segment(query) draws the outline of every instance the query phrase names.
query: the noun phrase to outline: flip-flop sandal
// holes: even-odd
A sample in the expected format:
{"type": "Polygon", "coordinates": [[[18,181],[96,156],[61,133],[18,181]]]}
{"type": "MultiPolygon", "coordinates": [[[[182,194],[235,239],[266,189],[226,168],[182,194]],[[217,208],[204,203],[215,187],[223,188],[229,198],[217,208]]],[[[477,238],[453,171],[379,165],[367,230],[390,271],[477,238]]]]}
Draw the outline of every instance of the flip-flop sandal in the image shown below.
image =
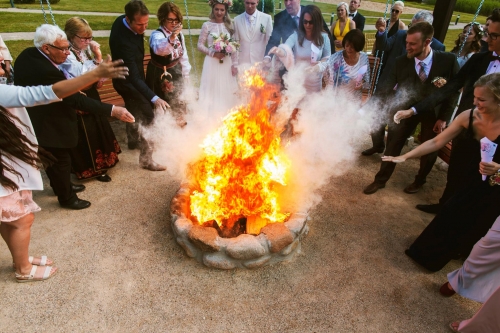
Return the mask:
{"type": "Polygon", "coordinates": [[[15,274],[16,279],[18,283],[31,282],[41,281],[49,279],[57,273],[58,269],[55,271],[51,273],[51,271],[53,267],[51,266],[45,266],[43,275],[41,278],[35,278],[35,274],[37,270],[37,269],[42,266],[32,265],[32,267],[31,271],[29,275],[24,275],[16,273],[15,274]]]}
{"type": "MultiPolygon", "coordinates": [[[[39,257],[37,257],[29,256],[29,260],[28,258],[29,263],[35,265],[40,266],[53,265],[54,263],[55,262],[47,257],[48,256],[43,255],[39,257]],[[39,261],[39,263],[33,263],[33,262],[35,259],[39,261]]],[[[15,270],[15,265],[13,262],[13,267],[15,270]]]]}
{"type": "Polygon", "coordinates": [[[451,322],[449,325],[450,329],[454,332],[459,332],[458,327],[459,329],[460,323],[460,321],[454,321],[456,322],[451,322]]]}

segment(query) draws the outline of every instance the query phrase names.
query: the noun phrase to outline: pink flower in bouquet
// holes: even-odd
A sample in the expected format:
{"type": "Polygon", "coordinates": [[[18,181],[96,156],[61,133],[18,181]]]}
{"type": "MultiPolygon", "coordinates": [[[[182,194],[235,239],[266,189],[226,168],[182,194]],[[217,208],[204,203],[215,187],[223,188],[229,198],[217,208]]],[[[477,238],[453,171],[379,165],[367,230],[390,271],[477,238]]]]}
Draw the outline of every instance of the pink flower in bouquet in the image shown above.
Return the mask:
{"type": "Polygon", "coordinates": [[[226,53],[230,54],[233,53],[234,50],[231,44],[228,44],[225,49],[226,53]]]}
{"type": "Polygon", "coordinates": [[[221,44],[220,42],[216,42],[214,46],[214,48],[216,52],[220,52],[222,48],[221,49],[221,44]]]}

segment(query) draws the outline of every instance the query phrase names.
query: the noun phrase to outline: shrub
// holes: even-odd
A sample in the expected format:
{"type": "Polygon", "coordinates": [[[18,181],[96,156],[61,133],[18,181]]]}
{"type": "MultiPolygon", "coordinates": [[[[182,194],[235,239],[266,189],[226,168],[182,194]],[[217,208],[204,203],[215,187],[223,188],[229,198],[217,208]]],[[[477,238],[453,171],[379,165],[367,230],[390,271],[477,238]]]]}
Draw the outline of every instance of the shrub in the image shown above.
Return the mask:
{"type": "MultiPolygon", "coordinates": [[[[262,0],[258,1],[257,9],[262,12],[262,1],[266,1],[264,3],[264,12],[268,14],[272,15],[273,11],[273,1],[271,0],[262,0]]],[[[231,12],[235,14],[240,14],[244,12],[245,11],[244,4],[244,0],[233,0],[233,5],[231,9],[231,12]]]]}
{"type": "MultiPolygon", "coordinates": [[[[456,4],[453,11],[475,14],[477,10],[481,0],[457,0],[456,4]]],[[[480,15],[488,16],[492,13],[493,9],[500,7],[500,3],[496,0],[485,0],[480,11],[480,15]]],[[[423,2],[428,5],[435,5],[436,0],[424,0],[423,2]]]]}

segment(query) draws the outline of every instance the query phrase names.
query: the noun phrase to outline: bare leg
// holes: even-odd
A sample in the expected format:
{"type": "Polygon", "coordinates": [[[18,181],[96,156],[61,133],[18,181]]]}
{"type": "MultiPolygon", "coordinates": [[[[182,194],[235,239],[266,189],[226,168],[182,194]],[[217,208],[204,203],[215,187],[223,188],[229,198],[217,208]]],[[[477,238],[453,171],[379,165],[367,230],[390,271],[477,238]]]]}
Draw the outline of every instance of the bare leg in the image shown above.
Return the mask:
{"type": "MultiPolygon", "coordinates": [[[[29,247],[31,227],[34,220],[34,214],[31,213],[13,222],[6,222],[0,223],[0,234],[7,244],[13,258],[17,274],[28,275],[31,271],[32,265],[29,261],[29,247]]],[[[35,276],[43,274],[41,269],[35,276]]],[[[51,272],[52,273],[58,270],[54,267],[51,272]]]]}
{"type": "Polygon", "coordinates": [[[32,226],[34,219],[34,214],[31,213],[13,222],[4,222],[0,224],[0,234],[7,244],[13,258],[17,273],[24,274],[29,274],[32,266],[28,260],[29,255],[28,253],[29,247],[31,226],[32,226]]]}

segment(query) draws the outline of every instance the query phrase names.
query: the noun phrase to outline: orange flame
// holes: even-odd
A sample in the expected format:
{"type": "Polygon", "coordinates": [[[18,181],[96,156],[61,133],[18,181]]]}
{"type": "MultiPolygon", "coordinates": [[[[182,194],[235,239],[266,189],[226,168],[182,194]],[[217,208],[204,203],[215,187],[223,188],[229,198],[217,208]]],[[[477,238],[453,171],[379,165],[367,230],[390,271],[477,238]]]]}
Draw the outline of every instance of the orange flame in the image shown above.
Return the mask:
{"type": "Polygon", "coordinates": [[[287,174],[290,164],[280,145],[280,132],[270,122],[271,115],[267,104],[275,90],[265,83],[264,79],[254,69],[245,73],[242,83],[253,92],[249,105],[237,107],[223,119],[223,124],[213,133],[207,136],[201,145],[204,156],[190,166],[190,177],[195,181],[197,188],[191,195],[191,214],[196,217],[199,223],[215,220],[220,227],[224,221],[235,221],[242,217],[247,217],[247,232],[258,234],[264,225],[271,222],[283,222],[288,214],[281,212],[277,190],[278,186],[286,186],[287,174]]]}

